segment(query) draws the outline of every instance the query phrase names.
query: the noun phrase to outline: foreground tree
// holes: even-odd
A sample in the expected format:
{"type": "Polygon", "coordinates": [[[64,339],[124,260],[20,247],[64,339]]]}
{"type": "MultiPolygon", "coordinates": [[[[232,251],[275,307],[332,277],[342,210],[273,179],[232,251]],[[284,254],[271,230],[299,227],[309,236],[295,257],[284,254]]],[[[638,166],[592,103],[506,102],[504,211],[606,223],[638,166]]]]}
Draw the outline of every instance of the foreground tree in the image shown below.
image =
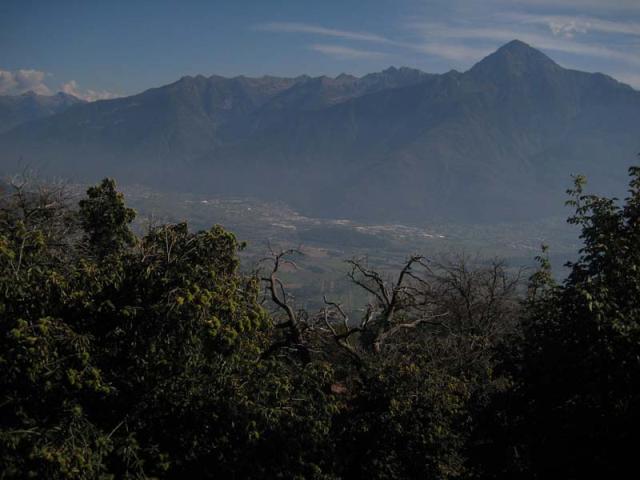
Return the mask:
{"type": "Polygon", "coordinates": [[[239,274],[236,237],[219,227],[192,234],[185,224],[156,226],[137,238],[128,227],[134,216],[110,179],[91,189],[74,211],[62,191],[18,187],[4,194],[0,208],[0,419],[0,468],[3,478],[49,478],[154,477],[227,478],[320,477],[332,401],[322,385],[330,384],[330,369],[318,365],[301,372],[275,359],[258,361],[270,344],[271,321],[260,304],[256,280],[239,274]]]}
{"type": "Polygon", "coordinates": [[[541,269],[532,276],[527,297],[521,295],[519,277],[499,262],[471,262],[464,257],[440,264],[413,255],[395,272],[382,272],[360,259],[349,261],[351,282],[366,293],[367,303],[350,311],[327,297],[317,313],[298,308],[279,275],[293,251],[275,253],[264,261],[261,275],[240,274],[237,240],[220,226],[192,233],[184,223],[153,226],[143,235],[135,235],[130,227],[134,214],[109,179],[90,189],[75,209],[64,188],[8,186],[0,201],[0,478],[361,478],[384,479],[560,478],[623,477],[633,459],[640,406],[640,170],[632,168],[630,195],[624,203],[583,193],[583,179],[577,178],[570,202],[577,210],[571,222],[581,227],[584,247],[563,284],[555,283],[543,255],[541,269]]]}
{"type": "Polygon", "coordinates": [[[562,284],[554,284],[543,257],[543,269],[533,277],[524,321],[525,335],[506,363],[516,381],[510,416],[513,428],[510,435],[518,439],[511,447],[512,462],[505,475],[529,478],[624,478],[634,466],[640,415],[640,168],[632,168],[629,196],[621,206],[615,199],[583,194],[583,177],[576,178],[569,203],[577,212],[569,221],[580,227],[584,245],[577,261],[569,264],[570,274],[562,284]]]}
{"type": "Polygon", "coordinates": [[[348,261],[350,281],[368,295],[369,303],[351,312],[325,297],[323,309],[314,313],[298,309],[278,274],[283,265],[296,266],[291,257],[298,251],[280,251],[267,258],[268,272],[263,278],[267,298],[272,300],[281,335],[270,354],[291,352],[307,364],[319,358],[333,365],[336,382],[332,387],[345,402],[344,408],[337,411],[332,420],[331,441],[339,455],[335,468],[341,478],[429,478],[440,479],[467,478],[476,472],[468,460],[469,452],[479,450],[475,445],[483,436],[475,432],[479,426],[476,418],[494,392],[505,388],[493,374],[496,346],[517,328],[519,278],[499,262],[473,266],[465,256],[438,265],[418,255],[409,257],[396,273],[378,271],[361,258],[348,261]]]}

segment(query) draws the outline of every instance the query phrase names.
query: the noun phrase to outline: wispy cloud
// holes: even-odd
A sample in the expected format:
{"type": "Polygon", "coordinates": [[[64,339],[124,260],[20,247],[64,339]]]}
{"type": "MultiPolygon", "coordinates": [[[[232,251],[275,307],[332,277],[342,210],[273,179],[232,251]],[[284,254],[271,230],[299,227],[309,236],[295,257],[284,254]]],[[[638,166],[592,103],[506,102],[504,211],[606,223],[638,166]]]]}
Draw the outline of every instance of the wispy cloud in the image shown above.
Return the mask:
{"type": "MultiPolygon", "coordinates": [[[[547,50],[608,59],[615,59],[633,65],[640,65],[640,56],[632,52],[623,51],[603,46],[579,42],[563,37],[557,37],[522,31],[522,29],[489,27],[471,28],[451,26],[445,24],[429,23],[412,24],[413,28],[417,28],[427,40],[444,43],[444,39],[450,42],[461,42],[470,40],[507,42],[516,38],[530,44],[535,47],[547,50]]],[[[457,43],[448,43],[452,48],[457,43]]]]}
{"type": "MultiPolygon", "coordinates": [[[[368,32],[340,30],[317,25],[293,22],[272,22],[255,26],[259,30],[272,32],[291,33],[298,33],[317,36],[336,38],[347,41],[352,41],[370,43],[391,46],[405,46],[405,45],[384,36],[368,32]]],[[[381,58],[389,56],[389,53],[375,50],[356,48],[344,45],[326,44],[315,43],[308,46],[309,49],[340,60],[367,59],[381,58]]]]}
{"type": "Polygon", "coordinates": [[[456,61],[468,63],[469,62],[476,61],[486,56],[495,49],[491,47],[486,48],[436,41],[426,41],[428,42],[413,45],[412,48],[420,52],[446,59],[456,61]]]}
{"type": "Polygon", "coordinates": [[[502,3],[526,5],[533,7],[547,7],[567,9],[570,8],[587,8],[597,10],[636,10],[640,11],[640,3],[636,0],[504,0],[502,3]]]}
{"type": "Polygon", "coordinates": [[[359,59],[367,59],[382,58],[388,56],[387,53],[375,51],[357,49],[338,45],[314,44],[309,47],[310,49],[340,60],[359,59]]]}
{"type": "Polygon", "coordinates": [[[44,81],[47,74],[41,71],[28,69],[20,69],[22,70],[12,71],[0,70],[0,95],[18,95],[30,91],[32,91],[38,94],[47,95],[51,93],[44,81]]]}
{"type": "MultiPolygon", "coordinates": [[[[491,49],[460,45],[453,45],[440,42],[418,40],[417,42],[408,42],[395,40],[387,37],[367,32],[359,32],[340,30],[302,23],[288,22],[273,22],[260,25],[256,28],[264,31],[311,34],[339,38],[343,40],[375,43],[397,48],[436,56],[458,61],[477,60],[488,53],[491,49]]],[[[358,49],[345,46],[315,44],[310,46],[312,50],[320,52],[338,59],[380,58],[391,55],[384,52],[358,49]]]]}
{"type": "Polygon", "coordinates": [[[351,40],[379,43],[393,44],[393,41],[383,36],[371,33],[350,31],[334,29],[321,26],[294,22],[271,22],[256,26],[256,29],[265,31],[291,33],[301,33],[325,36],[351,40]]]}
{"type": "Polygon", "coordinates": [[[521,23],[546,26],[556,35],[572,38],[577,34],[586,34],[590,32],[599,32],[601,33],[640,36],[640,23],[636,22],[606,20],[592,17],[561,15],[543,15],[523,13],[502,14],[501,17],[505,20],[517,21],[521,23]]]}
{"type": "Polygon", "coordinates": [[[488,0],[486,12],[475,10],[460,10],[466,14],[459,17],[451,17],[444,21],[425,21],[415,20],[398,25],[396,37],[371,32],[335,29],[325,26],[294,22],[274,22],[257,25],[257,29],[266,31],[330,37],[342,40],[343,45],[329,45],[318,43],[308,46],[312,50],[340,59],[380,58],[400,54],[406,57],[408,51],[411,55],[422,54],[448,61],[454,66],[464,68],[479,60],[501,45],[515,39],[519,39],[535,47],[550,52],[559,52],[582,58],[581,64],[590,65],[619,63],[620,70],[640,66],[640,25],[637,15],[606,15],[597,8],[604,2],[618,12],[623,8],[640,10],[640,0],[488,0]],[[366,42],[379,45],[375,51],[353,47],[352,42],[366,42]],[[511,5],[511,12],[504,13],[505,8],[507,4],[511,5]],[[571,12],[580,11],[579,15],[571,12]]]}
{"type": "Polygon", "coordinates": [[[75,80],[71,80],[60,87],[61,91],[68,94],[76,97],[90,102],[98,100],[111,99],[120,97],[121,95],[115,93],[102,90],[103,91],[90,90],[92,89],[82,90],[80,89],[78,84],[75,80]]]}

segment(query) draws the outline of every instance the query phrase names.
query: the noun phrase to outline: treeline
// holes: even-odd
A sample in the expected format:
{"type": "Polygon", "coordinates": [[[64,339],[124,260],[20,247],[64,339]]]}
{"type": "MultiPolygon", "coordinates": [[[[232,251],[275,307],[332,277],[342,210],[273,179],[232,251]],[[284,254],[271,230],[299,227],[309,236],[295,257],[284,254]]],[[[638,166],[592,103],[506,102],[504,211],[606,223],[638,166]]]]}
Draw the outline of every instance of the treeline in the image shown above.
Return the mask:
{"type": "Polygon", "coordinates": [[[240,274],[237,238],[217,225],[208,231],[190,232],[186,224],[154,225],[140,237],[129,228],[134,216],[111,180],[103,180],[75,205],[61,187],[6,184],[0,207],[0,478],[40,478],[405,479],[540,479],[627,478],[634,465],[640,427],[640,168],[631,168],[630,196],[623,202],[583,193],[583,178],[577,178],[569,200],[576,213],[569,220],[581,228],[584,245],[565,282],[555,284],[544,252],[538,259],[541,267],[527,280],[514,275],[499,262],[478,266],[462,259],[439,265],[419,256],[410,257],[394,276],[378,272],[361,260],[350,260],[350,280],[367,292],[370,302],[351,313],[327,297],[320,312],[300,311],[278,275],[295,257],[295,252],[272,252],[253,275],[240,274]]]}

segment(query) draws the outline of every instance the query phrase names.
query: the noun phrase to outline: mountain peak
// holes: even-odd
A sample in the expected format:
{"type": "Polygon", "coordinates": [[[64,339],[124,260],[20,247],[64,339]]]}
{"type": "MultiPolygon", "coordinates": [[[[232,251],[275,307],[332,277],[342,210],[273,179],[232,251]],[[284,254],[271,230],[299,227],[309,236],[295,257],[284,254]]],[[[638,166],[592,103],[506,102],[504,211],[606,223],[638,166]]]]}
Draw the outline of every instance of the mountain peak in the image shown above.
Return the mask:
{"type": "Polygon", "coordinates": [[[519,40],[513,40],[501,47],[493,53],[486,57],[478,63],[470,70],[473,74],[478,75],[491,77],[518,76],[559,70],[561,67],[542,52],[519,40]]]}
{"type": "Polygon", "coordinates": [[[522,41],[515,39],[504,45],[497,50],[495,54],[503,56],[507,56],[535,62],[556,64],[555,62],[539,50],[522,41]]]}
{"type": "Polygon", "coordinates": [[[526,43],[518,39],[514,39],[504,45],[497,50],[500,51],[508,51],[515,52],[519,51],[521,52],[531,50],[537,50],[526,43]]]}

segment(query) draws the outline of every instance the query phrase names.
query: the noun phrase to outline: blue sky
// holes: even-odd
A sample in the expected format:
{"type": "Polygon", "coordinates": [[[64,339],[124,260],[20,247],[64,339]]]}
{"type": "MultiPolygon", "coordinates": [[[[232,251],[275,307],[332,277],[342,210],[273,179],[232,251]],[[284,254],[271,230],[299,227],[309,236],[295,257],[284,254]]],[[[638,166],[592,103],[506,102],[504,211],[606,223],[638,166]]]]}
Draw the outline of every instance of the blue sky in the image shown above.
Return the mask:
{"type": "Polygon", "coordinates": [[[563,66],[589,71],[601,71],[640,88],[640,0],[323,0],[192,1],[158,0],[58,1],[0,0],[0,94],[17,94],[30,89],[45,94],[63,90],[91,100],[117,95],[128,95],[171,82],[185,75],[210,74],[259,76],[266,74],[288,76],[350,73],[360,75],[393,65],[415,67],[430,72],[466,69],[504,43],[517,38],[539,48],[563,66]]]}

